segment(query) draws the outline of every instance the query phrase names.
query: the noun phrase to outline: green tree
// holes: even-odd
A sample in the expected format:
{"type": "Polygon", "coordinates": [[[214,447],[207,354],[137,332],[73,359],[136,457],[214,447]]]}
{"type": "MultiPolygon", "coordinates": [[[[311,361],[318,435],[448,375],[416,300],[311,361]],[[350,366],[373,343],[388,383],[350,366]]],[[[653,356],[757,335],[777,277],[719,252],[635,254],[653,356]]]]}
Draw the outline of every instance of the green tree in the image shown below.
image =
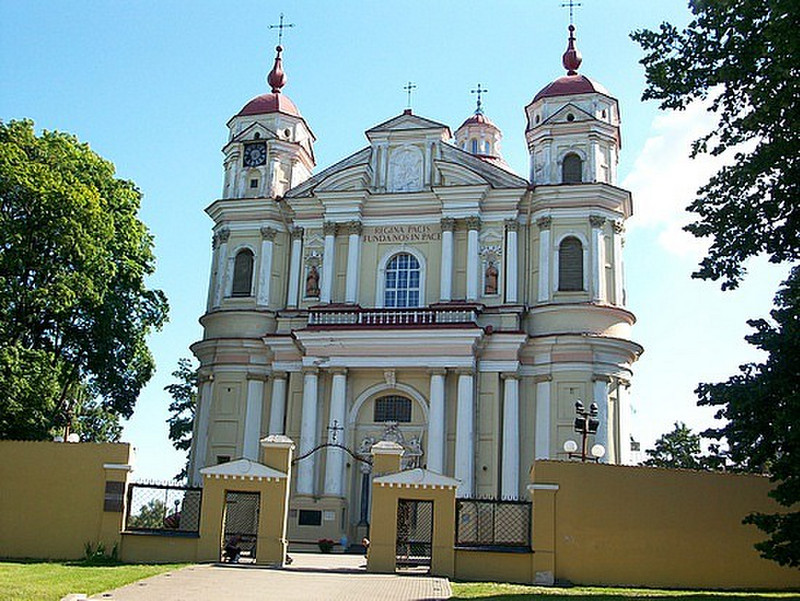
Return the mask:
{"type": "MultiPolygon", "coordinates": [[[[164,388],[172,398],[169,408],[171,414],[167,421],[169,425],[169,438],[177,450],[186,451],[190,450],[196,404],[198,375],[197,370],[193,368],[191,360],[187,358],[181,358],[178,362],[178,368],[171,374],[177,381],[164,388]]],[[[187,463],[182,470],[175,478],[180,481],[188,476],[188,457],[187,463]]]]}
{"type": "Polygon", "coordinates": [[[167,510],[164,501],[157,499],[153,499],[146,504],[140,507],[139,510],[128,519],[127,526],[132,528],[161,529],[165,527],[164,520],[167,515],[167,510]]]}
{"type": "Polygon", "coordinates": [[[130,417],[141,388],[151,377],[155,365],[145,342],[148,333],[163,326],[169,308],[162,291],[148,289],[143,280],[154,271],[153,239],[137,216],[142,195],[132,182],[114,178],[114,166],[69,134],[45,131],[37,137],[32,120],[0,122],[0,438],[46,439],[65,426],[79,432],[83,439],[116,439],[119,435],[119,417],[130,417]]]}
{"type": "Polygon", "coordinates": [[[693,0],[688,2],[694,18],[682,32],[669,23],[663,23],[658,31],[640,30],[631,35],[647,53],[643,59],[648,84],[642,99],[660,99],[662,109],[682,109],[698,99],[710,99],[710,109],[718,118],[717,127],[693,143],[692,157],[707,153],[716,156],[728,150],[735,152],[735,162],[721,169],[700,190],[688,209],[699,217],[685,229],[699,237],[710,237],[712,244],[694,277],[723,281],[723,289],[736,287],[743,277],[745,259],[765,252],[773,263],[800,259],[800,214],[797,210],[800,130],[800,79],[797,75],[797,58],[800,54],[800,3],[792,0],[693,0]]]}
{"type": "MultiPolygon", "coordinates": [[[[764,319],[751,320],[747,323],[756,330],[746,340],[769,355],[764,363],[750,363],[740,367],[740,372],[725,382],[716,384],[701,384],[698,388],[699,404],[718,407],[717,417],[728,421],[723,427],[709,430],[704,435],[728,442],[728,455],[735,464],[749,471],[769,473],[772,481],[777,483],[769,495],[788,509],[800,500],[800,463],[797,458],[800,450],[800,345],[800,267],[795,267],[776,297],[776,307],[771,313],[773,324],[764,319]]],[[[756,544],[762,555],[783,565],[800,566],[800,511],[777,514],[751,514],[746,521],[756,525],[770,535],[769,540],[756,544]]]]}
{"type": "MultiPolygon", "coordinates": [[[[688,209],[698,216],[686,229],[696,236],[711,238],[711,247],[693,277],[722,281],[722,289],[735,288],[745,275],[745,259],[764,253],[774,263],[793,262],[800,258],[800,211],[796,210],[800,191],[800,87],[796,63],[799,49],[800,3],[792,0],[689,0],[693,18],[683,31],[665,22],[658,31],[640,30],[631,35],[647,53],[643,59],[648,84],[642,98],[660,100],[663,109],[683,109],[691,102],[706,98],[718,120],[717,127],[693,143],[692,156],[733,152],[735,161],[720,170],[700,189],[688,209]]],[[[798,323],[800,316],[797,293],[800,274],[795,266],[776,299],[777,307],[772,313],[775,325],[761,319],[749,322],[757,331],[746,339],[769,353],[766,363],[743,365],[738,374],[721,384],[703,384],[698,387],[699,404],[719,407],[718,417],[729,420],[725,426],[702,433],[728,443],[728,456],[739,468],[768,472],[777,486],[769,494],[788,509],[800,500],[798,423],[800,419],[798,356],[798,323]]],[[[800,512],[750,516],[746,519],[768,533],[769,539],[757,545],[762,555],[783,565],[800,566],[800,512]]]]}
{"type": "Polygon", "coordinates": [[[692,432],[683,422],[675,422],[673,430],[662,435],[655,443],[654,448],[645,451],[649,458],[641,464],[652,467],[696,469],[702,469],[703,465],[701,458],[701,435],[692,432]]]}

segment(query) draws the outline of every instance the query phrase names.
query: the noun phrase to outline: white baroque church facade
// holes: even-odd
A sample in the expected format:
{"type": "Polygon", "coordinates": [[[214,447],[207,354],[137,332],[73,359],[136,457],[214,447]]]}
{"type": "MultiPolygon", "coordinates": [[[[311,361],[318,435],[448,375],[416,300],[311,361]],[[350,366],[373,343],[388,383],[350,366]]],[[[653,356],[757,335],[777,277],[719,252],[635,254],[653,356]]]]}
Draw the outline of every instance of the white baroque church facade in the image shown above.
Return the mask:
{"type": "Polygon", "coordinates": [[[595,440],[606,448],[605,462],[626,463],[630,454],[629,397],[631,366],[643,349],[629,338],[635,315],[626,309],[623,272],[624,224],[632,212],[631,193],[616,186],[621,123],[618,103],[602,86],[577,71],[581,61],[570,26],[570,41],[562,61],[568,73],[541,89],[526,108],[530,171],[527,179],[512,172],[501,156],[501,132],[479,109],[456,130],[408,110],[366,131],[368,146],[315,174],[314,133],[286,94],[280,47],[268,79],[272,91],[252,99],[228,123],[223,194],[206,210],[213,220],[213,255],[203,339],[191,347],[200,362],[200,380],[189,475],[198,484],[200,468],[242,457],[258,460],[261,437],[284,433],[297,443],[290,507],[289,536],[292,542],[316,542],[320,537],[359,539],[367,530],[371,465],[363,461],[373,443],[390,439],[406,447],[405,462],[460,479],[459,496],[527,498],[528,469],[536,458],[565,458],[563,443],[574,436],[575,401],[598,403],[600,424],[595,440]]]}

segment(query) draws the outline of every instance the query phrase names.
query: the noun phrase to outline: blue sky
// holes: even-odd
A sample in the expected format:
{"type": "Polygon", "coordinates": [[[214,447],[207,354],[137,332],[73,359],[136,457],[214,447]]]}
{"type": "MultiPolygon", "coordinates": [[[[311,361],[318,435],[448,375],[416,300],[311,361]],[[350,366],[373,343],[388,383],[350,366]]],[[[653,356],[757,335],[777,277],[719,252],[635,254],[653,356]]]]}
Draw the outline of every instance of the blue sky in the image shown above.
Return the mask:
{"type": "MultiPolygon", "coordinates": [[[[504,131],[503,154],[518,174],[527,174],[523,108],[539,90],[560,74],[568,17],[559,0],[335,2],[328,0],[285,2],[137,1],[72,2],[0,0],[0,119],[32,118],[38,128],[70,131],[116,165],[119,176],[134,180],[145,194],[141,217],[154,235],[159,268],[149,284],[164,290],[171,301],[171,322],[150,340],[159,370],[142,395],[123,436],[137,447],[137,477],[166,479],[177,472],[184,459],[167,442],[167,395],[163,391],[179,358],[190,355],[188,346],[202,335],[198,320],[204,309],[210,259],[210,220],[202,210],[220,195],[225,124],[251,97],[267,91],[265,77],[273,62],[276,34],[268,29],[282,10],[295,26],[284,35],[284,64],[289,80],[285,89],[317,136],[315,151],[320,169],[365,146],[364,130],[401,112],[405,105],[404,84],[411,79],[417,86],[413,100],[414,113],[450,124],[454,130],[475,108],[471,91],[479,82],[490,91],[483,97],[486,114],[504,131]]],[[[647,349],[633,369],[634,435],[648,446],[679,419],[698,429],[711,423],[711,411],[697,409],[692,391],[698,382],[725,379],[742,363],[760,358],[743,340],[747,318],[766,315],[785,269],[756,260],[744,285],[735,292],[720,293],[718,285],[690,279],[703,247],[679,229],[689,218],[682,210],[718,162],[687,159],[689,141],[715,124],[700,106],[678,114],[661,114],[654,102],[640,102],[644,84],[640,49],[627,36],[632,30],[669,21],[682,26],[689,18],[685,0],[584,0],[576,11],[577,43],[585,59],[580,71],[601,82],[620,102],[624,127],[619,183],[634,192],[635,217],[629,223],[625,249],[629,307],[638,315],[633,337],[647,349]]]]}

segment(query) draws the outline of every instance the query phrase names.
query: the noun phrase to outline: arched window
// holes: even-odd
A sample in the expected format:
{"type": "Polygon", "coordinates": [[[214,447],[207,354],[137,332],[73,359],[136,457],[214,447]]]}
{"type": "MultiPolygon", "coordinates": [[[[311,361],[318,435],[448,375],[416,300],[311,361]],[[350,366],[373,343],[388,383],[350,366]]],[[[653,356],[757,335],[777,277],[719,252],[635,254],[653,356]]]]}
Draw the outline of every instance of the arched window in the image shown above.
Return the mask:
{"type": "Polygon", "coordinates": [[[384,307],[417,307],[420,303],[420,266],[418,261],[413,255],[406,253],[401,253],[394,256],[387,265],[385,272],[384,307]]]}
{"type": "Polygon", "coordinates": [[[485,141],[484,144],[484,154],[486,155],[490,155],[490,143],[489,141],[485,141]]]}
{"type": "Polygon", "coordinates": [[[472,139],[471,144],[471,150],[472,154],[477,154],[478,152],[478,140],[476,139],[472,139]]]}
{"type": "Polygon", "coordinates": [[[254,255],[249,249],[243,249],[235,256],[232,289],[231,296],[251,296],[254,255]]]}
{"type": "Polygon", "coordinates": [[[381,423],[389,421],[395,422],[406,423],[411,422],[411,400],[402,396],[390,395],[376,399],[374,405],[374,410],[373,421],[377,423],[381,423]]]}
{"type": "Polygon", "coordinates": [[[569,184],[582,182],[582,160],[576,153],[569,153],[563,157],[562,172],[562,183],[567,183],[569,184]]]}
{"type": "Polygon", "coordinates": [[[558,268],[559,286],[558,291],[583,291],[583,250],[581,241],[577,238],[572,236],[564,239],[559,245],[558,268]]]}

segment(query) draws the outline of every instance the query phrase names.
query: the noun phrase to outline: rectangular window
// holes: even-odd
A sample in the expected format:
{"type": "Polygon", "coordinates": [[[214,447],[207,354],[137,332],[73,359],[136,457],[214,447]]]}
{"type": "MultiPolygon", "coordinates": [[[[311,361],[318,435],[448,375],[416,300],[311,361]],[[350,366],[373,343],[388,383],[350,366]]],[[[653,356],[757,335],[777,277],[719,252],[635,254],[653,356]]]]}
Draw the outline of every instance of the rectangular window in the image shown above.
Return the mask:
{"type": "Polygon", "coordinates": [[[251,179],[250,182],[250,188],[253,189],[258,187],[258,179],[251,179]]]}
{"type": "Polygon", "coordinates": [[[231,461],[231,457],[226,455],[217,455],[216,460],[217,464],[223,464],[231,461]]]}
{"type": "Polygon", "coordinates": [[[318,510],[306,510],[300,509],[298,517],[298,525],[303,526],[320,526],[322,522],[322,512],[318,510]]]}
{"type": "Polygon", "coordinates": [[[390,421],[406,423],[411,422],[411,400],[406,398],[397,396],[387,396],[375,400],[374,415],[374,422],[379,423],[390,421]]]}

